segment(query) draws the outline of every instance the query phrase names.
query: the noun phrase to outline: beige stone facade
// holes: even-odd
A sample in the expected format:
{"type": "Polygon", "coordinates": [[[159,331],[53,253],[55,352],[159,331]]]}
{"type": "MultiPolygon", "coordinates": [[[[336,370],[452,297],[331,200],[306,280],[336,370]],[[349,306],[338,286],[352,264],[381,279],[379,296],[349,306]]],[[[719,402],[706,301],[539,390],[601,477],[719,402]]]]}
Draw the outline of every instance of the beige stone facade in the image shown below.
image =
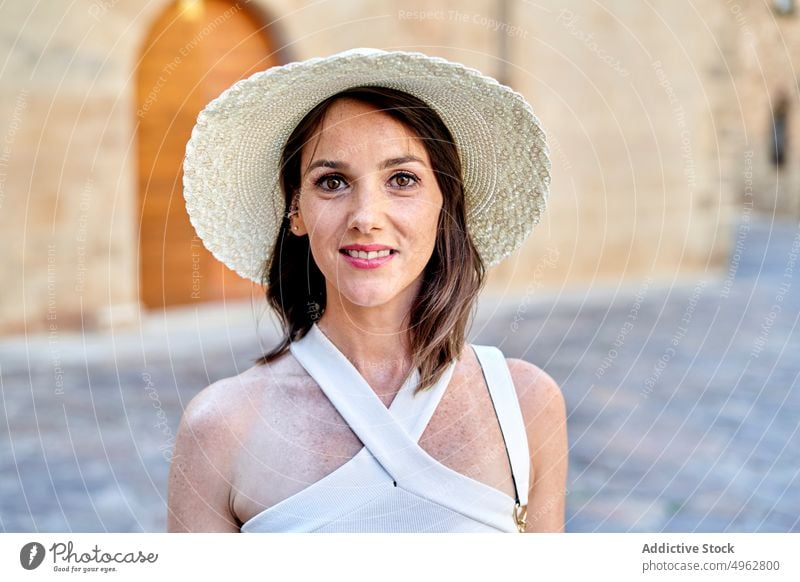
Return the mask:
{"type": "MultiPolygon", "coordinates": [[[[752,200],[754,210],[773,215],[779,219],[797,219],[800,215],[800,117],[797,80],[800,75],[800,13],[783,14],[777,10],[763,10],[753,3],[741,2],[741,10],[734,9],[738,30],[742,40],[737,57],[741,64],[741,73],[737,80],[737,106],[741,113],[740,124],[744,129],[742,158],[747,166],[747,175],[743,177],[738,189],[744,204],[752,200]],[[783,99],[786,104],[785,157],[781,165],[776,165],[773,159],[774,121],[783,99]]],[[[774,5],[790,5],[794,2],[775,1],[774,5]]]]}
{"type": "MultiPolygon", "coordinates": [[[[532,293],[547,288],[610,286],[647,277],[668,280],[709,271],[723,274],[730,246],[730,227],[742,211],[744,185],[752,177],[760,208],[769,208],[772,199],[785,215],[800,216],[798,189],[798,132],[795,57],[799,48],[798,15],[779,17],[759,3],[703,1],[658,4],[612,0],[602,3],[570,1],[337,1],[314,3],[285,0],[252,0],[245,9],[263,21],[279,62],[333,53],[356,46],[419,50],[466,63],[511,85],[531,102],[549,135],[554,175],[548,213],[521,251],[492,272],[489,283],[493,292],[532,293]],[[770,168],[766,152],[770,97],[781,89],[790,97],[788,162],[779,174],[770,168]]],[[[4,52],[0,106],[0,238],[4,284],[0,291],[0,333],[135,323],[141,310],[139,283],[139,216],[136,155],[137,93],[134,74],[150,27],[171,1],[88,0],[68,5],[4,3],[0,20],[4,52]]],[[[194,42],[207,43],[220,31],[212,28],[194,42]]]]}

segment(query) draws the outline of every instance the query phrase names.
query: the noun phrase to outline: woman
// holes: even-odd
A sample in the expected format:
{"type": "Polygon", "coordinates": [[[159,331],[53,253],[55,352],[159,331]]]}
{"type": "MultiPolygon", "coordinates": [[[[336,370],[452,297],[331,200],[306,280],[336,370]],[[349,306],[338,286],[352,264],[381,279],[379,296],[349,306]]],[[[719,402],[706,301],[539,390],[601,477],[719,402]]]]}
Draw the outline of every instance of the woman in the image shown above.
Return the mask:
{"type": "Polygon", "coordinates": [[[199,393],[187,406],[178,431],[169,477],[169,531],[562,531],[567,457],[564,400],[557,385],[545,372],[522,360],[505,359],[496,347],[465,345],[466,326],[484,279],[484,270],[517,249],[544,211],[550,168],[543,133],[524,98],[472,69],[417,53],[356,49],[329,57],[273,68],[236,84],[201,112],[186,153],[184,187],[190,220],[210,251],[241,275],[268,285],[267,298],[284,325],[284,340],[243,374],[216,382],[199,393]]]}

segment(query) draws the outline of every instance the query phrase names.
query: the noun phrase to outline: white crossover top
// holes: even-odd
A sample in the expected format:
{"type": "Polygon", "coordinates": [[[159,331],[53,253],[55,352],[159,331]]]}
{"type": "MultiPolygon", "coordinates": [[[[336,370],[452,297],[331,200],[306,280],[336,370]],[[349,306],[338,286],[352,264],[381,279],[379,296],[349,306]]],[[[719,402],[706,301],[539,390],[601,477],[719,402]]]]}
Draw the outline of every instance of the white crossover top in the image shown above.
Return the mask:
{"type": "Polygon", "coordinates": [[[494,347],[472,345],[482,368],[507,449],[517,499],[493,487],[452,470],[429,455],[418,443],[453,374],[455,362],[451,363],[435,385],[415,395],[414,390],[419,381],[419,370],[413,371],[387,408],[353,365],[315,324],[303,338],[290,344],[292,354],[315,381],[364,445],[353,458],[317,482],[257,514],[240,527],[243,532],[523,532],[529,484],[529,451],[525,427],[511,375],[502,352],[494,347]]]}

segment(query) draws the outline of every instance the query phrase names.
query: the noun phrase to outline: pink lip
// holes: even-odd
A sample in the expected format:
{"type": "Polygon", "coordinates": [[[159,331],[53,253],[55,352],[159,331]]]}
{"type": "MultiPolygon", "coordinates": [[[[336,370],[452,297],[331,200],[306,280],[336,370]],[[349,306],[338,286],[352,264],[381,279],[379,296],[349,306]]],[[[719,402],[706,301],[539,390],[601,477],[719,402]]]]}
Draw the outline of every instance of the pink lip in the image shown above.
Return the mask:
{"type": "MultiPolygon", "coordinates": [[[[392,259],[397,253],[390,253],[389,255],[382,257],[378,257],[371,259],[366,259],[353,257],[342,251],[340,254],[350,265],[360,269],[374,269],[383,265],[392,259]]],[[[344,247],[347,248],[352,248],[355,250],[366,250],[366,249],[350,247],[344,247]]],[[[371,249],[374,250],[383,250],[381,249],[371,249]]],[[[381,247],[385,249],[389,247],[381,247]]]]}

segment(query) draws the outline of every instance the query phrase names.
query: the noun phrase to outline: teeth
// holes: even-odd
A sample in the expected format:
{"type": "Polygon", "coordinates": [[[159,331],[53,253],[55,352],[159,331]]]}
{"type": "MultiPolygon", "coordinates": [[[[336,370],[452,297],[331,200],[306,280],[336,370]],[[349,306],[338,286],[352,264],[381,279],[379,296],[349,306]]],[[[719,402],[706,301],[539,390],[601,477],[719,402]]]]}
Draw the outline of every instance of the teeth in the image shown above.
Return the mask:
{"type": "Polygon", "coordinates": [[[391,252],[388,248],[380,251],[371,251],[369,252],[353,250],[346,250],[346,253],[350,256],[356,258],[367,259],[371,259],[388,256],[391,252]]]}

